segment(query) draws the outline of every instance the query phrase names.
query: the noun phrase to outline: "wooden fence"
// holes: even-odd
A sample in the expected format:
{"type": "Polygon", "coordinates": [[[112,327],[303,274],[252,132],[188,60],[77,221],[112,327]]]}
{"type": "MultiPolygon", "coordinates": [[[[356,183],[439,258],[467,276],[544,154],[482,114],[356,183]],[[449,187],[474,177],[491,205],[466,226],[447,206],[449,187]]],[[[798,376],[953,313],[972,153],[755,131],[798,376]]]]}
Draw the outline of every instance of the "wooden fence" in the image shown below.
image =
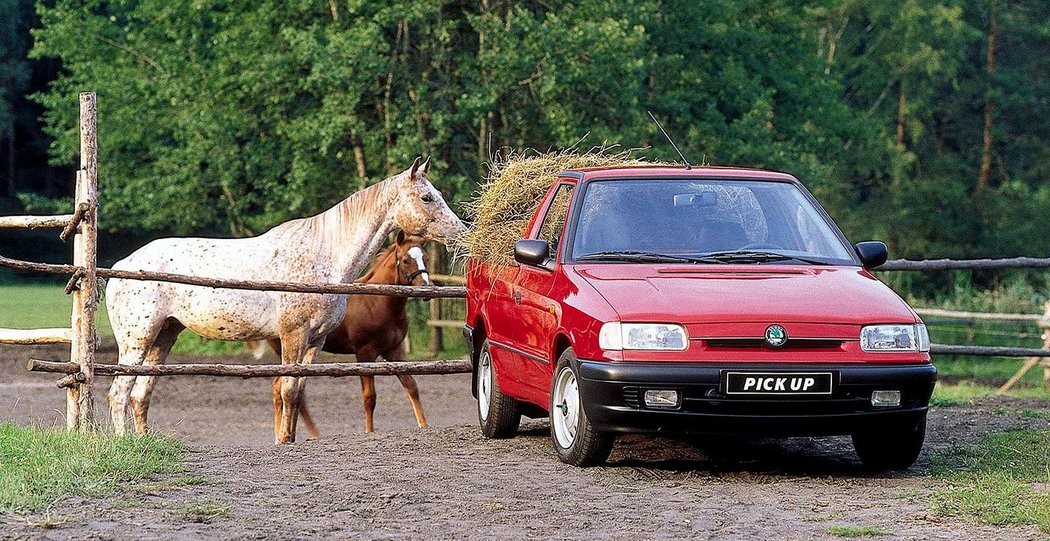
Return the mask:
{"type": "MultiPolygon", "coordinates": [[[[105,278],[172,282],[205,287],[324,294],[370,294],[434,299],[429,325],[437,334],[444,328],[462,326],[462,320],[444,319],[439,299],[462,299],[466,294],[464,286],[407,286],[364,284],[313,284],[267,281],[227,280],[148,271],[122,271],[97,267],[97,187],[98,177],[96,97],[94,93],[81,93],[80,101],[81,166],[77,174],[73,214],[54,216],[0,216],[0,227],[62,227],[61,239],[73,238],[73,265],[59,265],[20,261],[0,256],[0,266],[40,272],[71,275],[65,291],[73,295],[71,327],[58,329],[0,329],[0,343],[15,344],[71,343],[70,362],[30,360],[29,370],[65,374],[58,386],[67,388],[67,427],[71,430],[86,430],[94,426],[92,387],[94,375],[210,375],[240,377],[393,375],[398,374],[445,374],[470,372],[470,360],[363,363],[331,363],[311,365],[219,365],[211,364],[144,366],[94,364],[96,344],[95,315],[99,297],[98,278],[105,278]]],[[[936,270],[978,268],[1050,268],[1050,259],[1014,258],[999,260],[975,260],[891,261],[878,270],[936,270]]],[[[1035,358],[1050,357],[1050,349],[933,345],[932,354],[1026,357],[1035,358]]],[[[463,284],[461,277],[434,275],[435,281],[463,284]]],[[[442,342],[438,334],[432,344],[442,342]]]]}
{"type": "Polygon", "coordinates": [[[96,95],[90,92],[80,94],[80,168],[76,171],[74,214],[54,216],[10,216],[0,219],[0,227],[37,228],[63,228],[60,238],[64,241],[73,236],[73,263],[66,291],[74,296],[70,328],[50,329],[0,329],[0,343],[21,344],[71,343],[71,366],[77,366],[79,376],[66,382],[67,394],[66,428],[85,430],[93,425],[94,415],[92,388],[96,343],[95,312],[99,296],[96,269],[97,227],[97,182],[98,176],[96,95]]]}

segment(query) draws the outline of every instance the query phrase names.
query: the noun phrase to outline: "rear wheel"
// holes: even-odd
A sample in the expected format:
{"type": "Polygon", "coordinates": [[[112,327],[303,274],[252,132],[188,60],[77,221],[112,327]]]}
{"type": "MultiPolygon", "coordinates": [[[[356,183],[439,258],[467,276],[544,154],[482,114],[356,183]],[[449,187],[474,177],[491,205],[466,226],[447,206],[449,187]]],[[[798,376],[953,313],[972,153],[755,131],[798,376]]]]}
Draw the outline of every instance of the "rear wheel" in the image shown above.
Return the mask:
{"type": "Polygon", "coordinates": [[[918,422],[901,426],[884,427],[854,434],[852,438],[857,455],[866,467],[878,470],[904,470],[909,468],[917,459],[921,451],[925,436],[926,422],[925,413],[918,422]]]}
{"type": "Polygon", "coordinates": [[[521,416],[519,404],[516,400],[503,394],[500,390],[495,375],[495,369],[490,352],[489,340],[487,338],[481,345],[477,369],[476,388],[479,422],[483,435],[490,438],[507,438],[513,436],[519,427],[521,416]]]}
{"type": "Polygon", "coordinates": [[[560,356],[552,383],[551,402],[549,410],[552,442],[559,458],[566,463],[582,467],[600,464],[606,461],[611,452],[615,438],[613,434],[596,431],[590,422],[583,407],[583,401],[580,395],[577,376],[574,367],[576,358],[574,353],[570,347],[560,356]]]}

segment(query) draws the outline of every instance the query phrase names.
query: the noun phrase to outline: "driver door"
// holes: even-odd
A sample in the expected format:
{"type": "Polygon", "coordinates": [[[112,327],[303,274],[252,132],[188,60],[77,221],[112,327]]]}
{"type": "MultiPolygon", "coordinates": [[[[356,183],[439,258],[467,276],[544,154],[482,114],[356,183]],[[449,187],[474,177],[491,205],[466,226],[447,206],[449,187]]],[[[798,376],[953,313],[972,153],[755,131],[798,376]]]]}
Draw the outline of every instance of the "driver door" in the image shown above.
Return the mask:
{"type": "MultiPolygon", "coordinates": [[[[553,369],[553,361],[550,357],[554,336],[558,327],[558,315],[561,311],[557,303],[549,297],[559,266],[553,270],[521,264],[514,280],[511,293],[522,324],[514,326],[514,336],[509,337],[517,346],[521,360],[520,366],[531,395],[540,403],[546,403],[553,369]]],[[[551,197],[539,225],[533,227],[529,238],[547,240],[551,245],[551,259],[557,259],[575,185],[571,183],[561,183],[551,197]]]]}

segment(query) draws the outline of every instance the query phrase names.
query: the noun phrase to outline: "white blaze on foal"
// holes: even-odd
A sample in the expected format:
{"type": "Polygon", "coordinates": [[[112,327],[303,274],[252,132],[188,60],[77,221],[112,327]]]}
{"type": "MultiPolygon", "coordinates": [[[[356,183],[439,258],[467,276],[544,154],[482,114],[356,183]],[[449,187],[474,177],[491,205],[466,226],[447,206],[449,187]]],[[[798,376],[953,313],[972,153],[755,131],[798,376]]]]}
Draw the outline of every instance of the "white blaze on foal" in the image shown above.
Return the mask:
{"type": "MultiPolygon", "coordinates": [[[[428,165],[417,159],[410,169],[352,195],[320,215],[286,222],[257,237],[238,239],[169,238],[153,241],[113,266],[118,269],[158,271],[220,279],[265,280],[313,283],[347,283],[357,277],[376,253],[395,226],[412,235],[452,241],[465,228],[426,177],[428,165]]],[[[344,317],[347,296],[207,288],[173,283],[112,279],[107,288],[106,303],[118,345],[120,365],[163,364],[178,334],[187,327],[205,338],[236,341],[280,339],[283,364],[310,363],[327,335],[344,317]]],[[[129,395],[133,404],[137,432],[145,432],[150,393],[156,377],[116,376],[109,395],[113,427],[118,434],[124,433],[129,395]]],[[[277,443],[293,443],[304,378],[284,377],[280,385],[283,402],[280,426],[274,430],[277,443]]]]}
{"type": "Polygon", "coordinates": [[[407,254],[415,261],[417,269],[416,271],[421,275],[426,285],[431,285],[429,274],[426,268],[425,263],[423,258],[424,254],[421,248],[414,246],[408,250],[407,254]]]}

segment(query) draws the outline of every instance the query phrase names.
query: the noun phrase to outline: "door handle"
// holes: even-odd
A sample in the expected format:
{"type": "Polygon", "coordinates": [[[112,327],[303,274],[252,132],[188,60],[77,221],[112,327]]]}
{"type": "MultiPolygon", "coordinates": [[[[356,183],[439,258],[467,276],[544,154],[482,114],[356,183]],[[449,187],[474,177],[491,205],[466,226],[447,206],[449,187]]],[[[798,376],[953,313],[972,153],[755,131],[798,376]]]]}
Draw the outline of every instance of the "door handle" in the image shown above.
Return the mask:
{"type": "Polygon", "coordinates": [[[516,305],[520,305],[521,301],[521,294],[520,290],[515,290],[513,294],[514,301],[516,305]]]}

